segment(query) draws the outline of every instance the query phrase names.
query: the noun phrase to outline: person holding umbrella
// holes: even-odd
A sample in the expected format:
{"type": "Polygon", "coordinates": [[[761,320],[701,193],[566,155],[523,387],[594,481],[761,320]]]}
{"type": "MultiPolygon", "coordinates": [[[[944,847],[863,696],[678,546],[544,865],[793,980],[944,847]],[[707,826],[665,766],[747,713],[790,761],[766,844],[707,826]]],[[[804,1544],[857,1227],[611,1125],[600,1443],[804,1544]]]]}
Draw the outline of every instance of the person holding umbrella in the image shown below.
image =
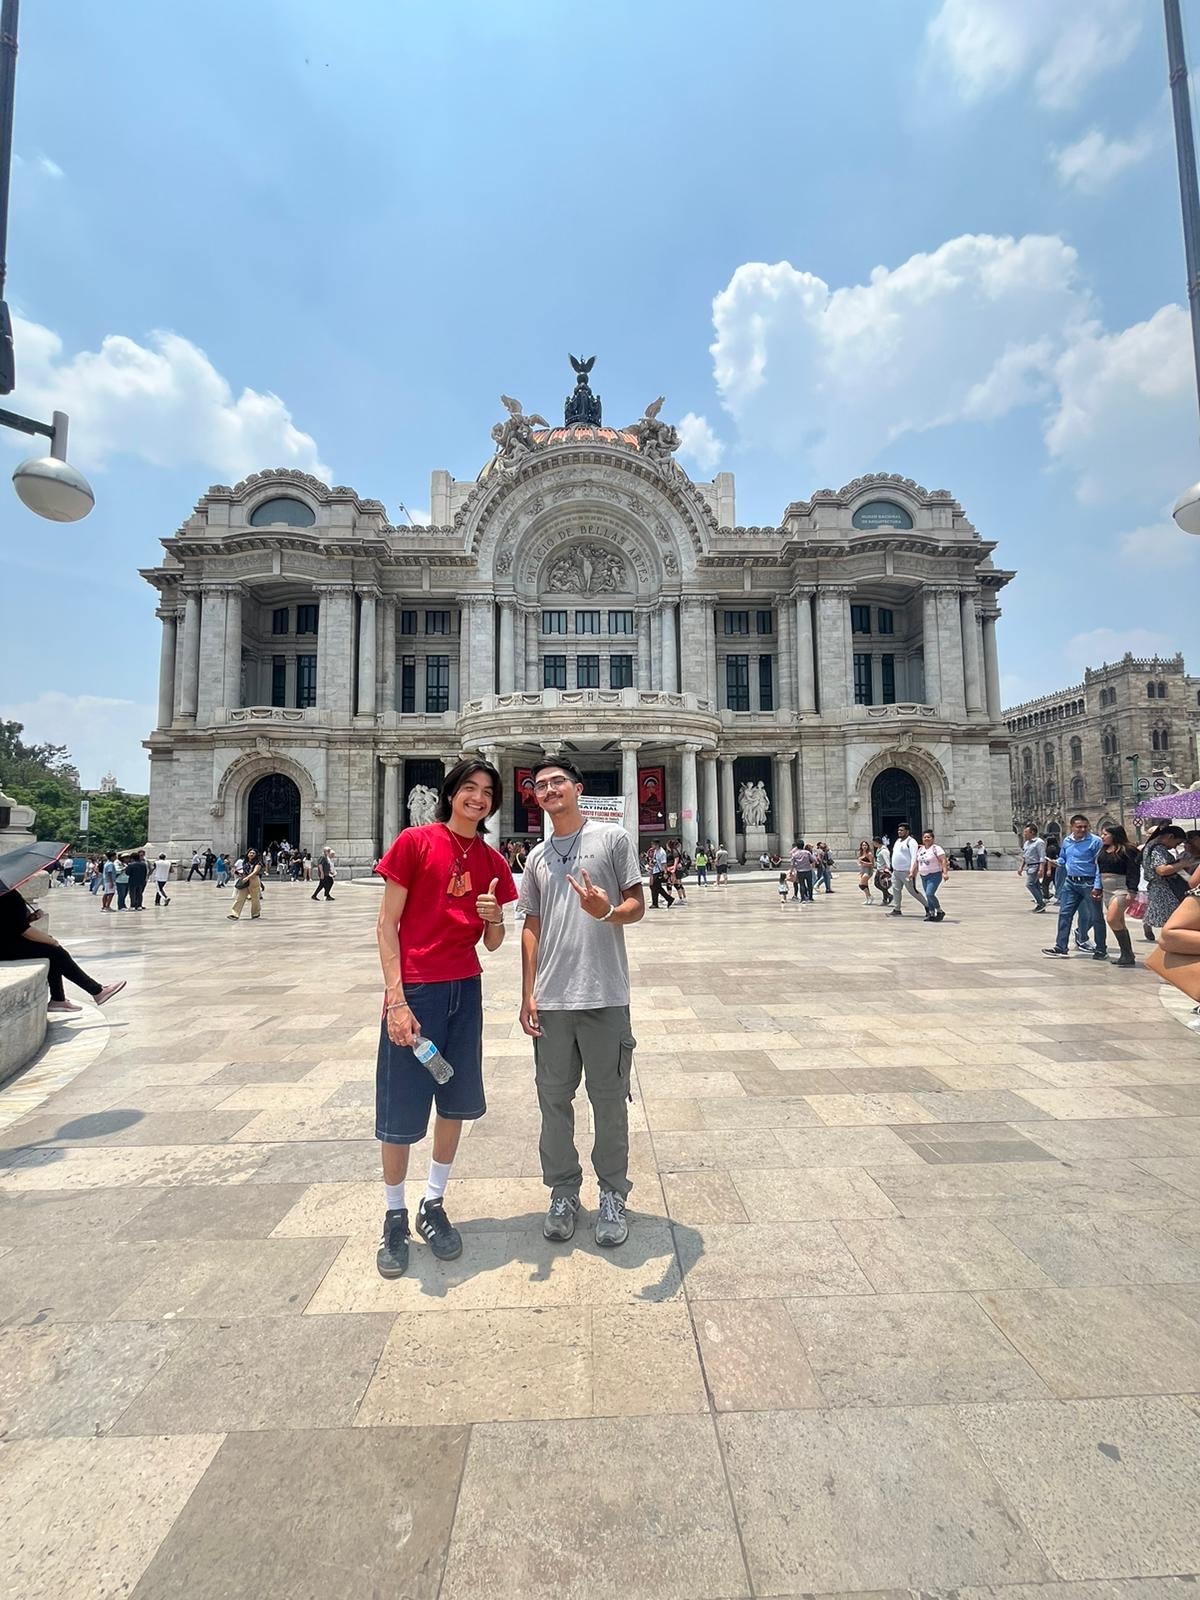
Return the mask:
{"type": "Polygon", "coordinates": [[[33,925],[43,916],[42,910],[31,908],[19,891],[21,885],[61,857],[67,846],[51,843],[27,845],[0,857],[0,961],[44,959],[49,962],[48,984],[50,995],[48,1010],[56,1013],[81,1011],[81,1007],[66,1000],[63,979],[68,980],[94,998],[98,1005],[103,1005],[125,987],[126,979],[103,986],[83,972],[57,940],[33,925]]]}

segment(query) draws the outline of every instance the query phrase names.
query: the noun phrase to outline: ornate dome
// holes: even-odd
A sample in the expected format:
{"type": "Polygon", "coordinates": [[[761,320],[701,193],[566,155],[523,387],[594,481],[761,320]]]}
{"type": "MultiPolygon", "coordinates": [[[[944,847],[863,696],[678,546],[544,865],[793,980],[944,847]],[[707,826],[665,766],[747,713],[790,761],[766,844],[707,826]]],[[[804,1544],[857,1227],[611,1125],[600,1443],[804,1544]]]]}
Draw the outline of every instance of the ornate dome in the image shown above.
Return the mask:
{"type": "MultiPolygon", "coordinates": [[[[553,448],[573,445],[583,447],[594,445],[614,446],[639,452],[640,446],[637,436],[629,430],[594,424],[575,423],[552,427],[538,427],[531,430],[529,437],[533,448],[553,448]]],[[[484,482],[502,459],[499,450],[480,470],[477,481],[484,482]]]]}

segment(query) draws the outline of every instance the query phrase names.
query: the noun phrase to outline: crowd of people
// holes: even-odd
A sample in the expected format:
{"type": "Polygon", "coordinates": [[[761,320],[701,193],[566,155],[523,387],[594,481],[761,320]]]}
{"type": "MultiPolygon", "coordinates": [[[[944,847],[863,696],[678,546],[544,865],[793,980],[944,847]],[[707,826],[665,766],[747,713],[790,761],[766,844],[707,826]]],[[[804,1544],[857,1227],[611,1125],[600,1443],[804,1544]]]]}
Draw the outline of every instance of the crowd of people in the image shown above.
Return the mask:
{"type": "Polygon", "coordinates": [[[1107,823],[1095,834],[1086,815],[1076,812],[1062,841],[1046,841],[1032,823],[1025,827],[1018,873],[1023,875],[1035,914],[1044,914],[1052,900],[1058,906],[1056,941],[1041,952],[1048,958],[1066,959],[1074,952],[1102,962],[1110,961],[1107,935],[1111,933],[1120,953],[1111,960],[1117,967],[1130,968],[1136,965],[1128,919],[1141,921],[1145,940],[1154,944],[1191,889],[1200,888],[1200,830],[1186,830],[1168,821],[1154,826],[1139,847],[1121,824],[1107,823]]]}

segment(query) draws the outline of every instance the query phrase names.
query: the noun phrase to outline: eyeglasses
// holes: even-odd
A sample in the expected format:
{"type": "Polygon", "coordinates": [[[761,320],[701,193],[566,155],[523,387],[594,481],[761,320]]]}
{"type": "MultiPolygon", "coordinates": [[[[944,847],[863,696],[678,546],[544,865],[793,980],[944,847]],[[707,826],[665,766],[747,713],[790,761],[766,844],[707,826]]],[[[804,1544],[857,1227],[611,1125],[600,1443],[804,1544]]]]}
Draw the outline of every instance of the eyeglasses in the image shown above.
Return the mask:
{"type": "Polygon", "coordinates": [[[565,776],[559,776],[535,782],[533,786],[535,794],[543,794],[550,790],[559,790],[569,785],[573,781],[565,776]]]}

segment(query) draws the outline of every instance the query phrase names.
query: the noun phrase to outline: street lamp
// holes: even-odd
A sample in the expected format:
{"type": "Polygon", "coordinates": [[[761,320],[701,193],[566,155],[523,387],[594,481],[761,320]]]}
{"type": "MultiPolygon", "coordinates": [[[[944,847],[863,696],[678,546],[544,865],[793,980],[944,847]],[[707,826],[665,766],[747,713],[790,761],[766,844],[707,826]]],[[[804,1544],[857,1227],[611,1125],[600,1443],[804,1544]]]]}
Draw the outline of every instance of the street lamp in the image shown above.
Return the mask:
{"type": "MultiPolygon", "coordinates": [[[[46,457],[25,459],[13,472],[13,482],[20,500],[33,512],[53,522],[74,522],[89,514],[96,500],[87,480],[66,462],[68,415],[56,411],[50,424],[0,409],[0,425],[33,435],[41,435],[51,439],[50,452],[46,457]]],[[[4,300],[8,209],[11,169],[18,16],[18,0],[4,0],[0,9],[0,395],[11,394],[15,386],[15,360],[10,313],[4,300]]]]}
{"type": "MultiPolygon", "coordinates": [[[[1170,86],[1173,109],[1195,371],[1200,393],[1200,204],[1186,62],[1179,0],[1164,0],[1170,86]]],[[[1178,497],[1172,509],[1173,518],[1183,532],[1200,536],[1200,485],[1198,481],[1178,497]]]]}

